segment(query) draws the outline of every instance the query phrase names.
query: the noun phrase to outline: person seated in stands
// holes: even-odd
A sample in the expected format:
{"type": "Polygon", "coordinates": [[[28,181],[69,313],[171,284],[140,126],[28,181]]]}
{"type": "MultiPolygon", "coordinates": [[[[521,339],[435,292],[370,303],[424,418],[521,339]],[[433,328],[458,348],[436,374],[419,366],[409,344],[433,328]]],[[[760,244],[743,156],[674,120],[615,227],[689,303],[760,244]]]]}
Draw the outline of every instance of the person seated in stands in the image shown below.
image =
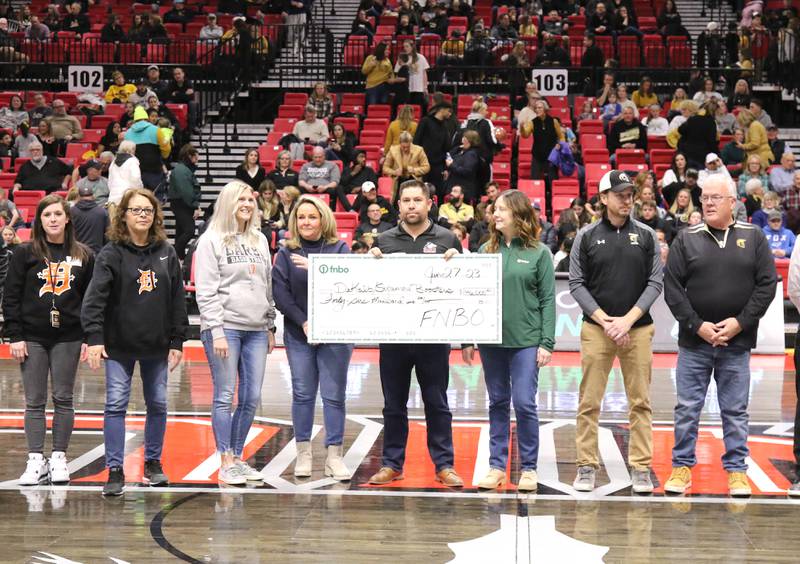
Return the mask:
{"type": "MultiPolygon", "coordinates": [[[[623,84],[619,84],[617,87],[617,100],[620,105],[622,109],[629,107],[633,110],[635,115],[638,116],[638,109],[635,104],[628,96],[627,86],[623,84]]],[[[619,115],[616,120],[620,119],[619,115]]]]}
{"type": "Polygon", "coordinates": [[[778,138],[779,130],[777,126],[773,125],[767,128],[767,136],[770,148],[774,156],[779,157],[783,155],[786,151],[786,145],[784,141],[778,138]]]}
{"type": "Polygon", "coordinates": [[[102,27],[101,32],[100,41],[106,43],[118,43],[124,41],[126,37],[126,34],[120,23],[120,17],[116,14],[112,13],[108,17],[107,23],[102,27]]]}
{"type": "MultiPolygon", "coordinates": [[[[9,200],[6,196],[5,190],[0,190],[0,218],[5,226],[10,226],[14,228],[24,227],[24,223],[20,214],[15,204],[9,200]]],[[[5,254],[5,248],[0,246],[0,254],[5,254]]]]}
{"type": "Polygon", "coordinates": [[[772,254],[776,259],[781,258],[790,258],[796,241],[796,235],[791,231],[783,226],[783,215],[778,209],[771,209],[768,214],[768,224],[762,228],[768,242],[772,254]]]}
{"type": "Polygon", "coordinates": [[[674,0],[666,0],[663,8],[657,18],[657,25],[660,33],[665,36],[678,36],[676,35],[688,36],[688,32],[682,24],[681,16],[678,12],[677,7],[674,0]]]}
{"type": "Polygon", "coordinates": [[[660,217],[656,203],[652,201],[643,201],[639,207],[639,211],[636,217],[638,220],[654,230],[660,230],[665,233],[667,243],[671,242],[673,235],[673,231],[672,222],[660,217]]]}
{"type": "Polygon", "coordinates": [[[357,16],[351,27],[351,35],[367,36],[371,42],[373,35],[374,37],[375,30],[365,10],[359,9],[357,13],[357,16]]]}
{"type": "Polygon", "coordinates": [[[160,16],[154,14],[149,17],[145,27],[147,41],[151,43],[167,43],[170,41],[169,34],[163,24],[160,16]]]}
{"type": "Polygon", "coordinates": [[[647,128],[647,132],[648,136],[655,136],[666,137],[669,128],[669,125],[666,119],[660,115],[661,111],[661,107],[656,103],[650,105],[648,109],[648,114],[642,122],[647,128]]]}
{"type": "Polygon", "coordinates": [[[272,181],[279,191],[288,186],[298,186],[299,175],[292,167],[292,159],[289,151],[284,150],[279,153],[276,162],[276,167],[268,173],[267,178],[272,181]]]}
{"type": "Polygon", "coordinates": [[[733,181],[727,168],[723,163],[719,156],[715,153],[710,153],[706,156],[705,163],[705,168],[699,171],[698,178],[698,184],[701,189],[707,180],[712,176],[722,176],[732,185],[734,185],[733,181]]]}
{"type": "Polygon", "coordinates": [[[725,144],[721,152],[721,157],[723,162],[728,169],[738,175],[742,171],[743,165],[747,157],[746,153],[741,147],[745,141],[745,133],[743,129],[737,127],[734,132],[732,140],[725,144]]]}
{"type": "Polygon", "coordinates": [[[256,192],[266,177],[266,170],[260,165],[259,152],[257,148],[249,148],[246,152],[242,163],[237,166],[235,170],[235,178],[250,186],[256,192]]]}
{"type": "Polygon", "coordinates": [[[780,165],[773,168],[769,175],[770,177],[769,181],[770,189],[776,192],[783,198],[793,184],[794,180],[795,162],[795,156],[790,152],[785,152],[780,159],[780,165]]]}
{"type": "Polygon", "coordinates": [[[357,140],[354,133],[347,131],[341,123],[335,123],[332,128],[326,151],[326,159],[342,161],[343,167],[348,167],[354,157],[354,148],[357,144],[357,140]]]}
{"type": "Polygon", "coordinates": [[[193,20],[195,13],[191,10],[187,9],[183,0],[174,0],[172,9],[164,13],[164,23],[178,23],[183,24],[185,30],[185,25],[193,20]]]}
{"type": "Polygon", "coordinates": [[[538,52],[534,61],[534,66],[545,66],[570,67],[570,58],[567,52],[557,41],[555,36],[551,35],[547,35],[544,39],[544,47],[538,52]]]}
{"type": "Polygon", "coordinates": [[[607,10],[606,5],[602,2],[597,2],[594,13],[589,16],[587,22],[587,29],[597,35],[613,35],[614,33],[613,23],[611,19],[611,16],[607,10]]]}
{"type": "Polygon", "coordinates": [[[199,33],[199,39],[205,41],[219,41],[224,33],[224,29],[217,23],[217,16],[213,13],[209,13],[206,17],[206,24],[201,29],[199,33]]]}
{"type": "Polygon", "coordinates": [[[495,45],[495,48],[514,42],[518,39],[518,34],[516,29],[512,26],[509,14],[507,12],[500,15],[500,10],[498,10],[497,24],[491,29],[491,38],[495,45]]]}
{"type": "Polygon", "coordinates": [[[107,103],[120,103],[125,104],[128,100],[129,96],[133,94],[136,90],[136,86],[130,83],[126,83],[125,77],[121,71],[115,71],[111,74],[112,82],[105,94],[104,98],[107,103]]]}
{"type": "Polygon", "coordinates": [[[766,167],[758,154],[751,154],[747,159],[746,167],[738,179],[738,195],[745,196],[747,183],[752,179],[757,179],[765,191],[770,189],[769,177],[766,171],[766,167]]]}
{"type": "Polygon", "coordinates": [[[713,79],[706,77],[703,82],[703,88],[693,96],[693,100],[701,106],[711,99],[715,99],[719,101],[724,100],[721,94],[715,90],[715,85],[713,79]]]}
{"type": "Polygon", "coordinates": [[[328,88],[325,82],[316,82],[308,100],[308,105],[313,105],[316,109],[316,117],[319,119],[327,119],[334,113],[335,103],[335,97],[328,92],[328,88]]]}
{"type": "Polygon", "coordinates": [[[434,17],[426,21],[419,29],[421,34],[434,34],[443,39],[447,36],[448,21],[447,12],[447,5],[441,2],[436,5],[434,17]]]}
{"type": "Polygon", "coordinates": [[[404,181],[412,179],[422,181],[423,177],[430,171],[430,165],[424,150],[421,146],[414,145],[412,135],[408,132],[403,132],[400,136],[398,145],[392,146],[386,155],[383,167],[383,174],[394,179],[393,195],[395,194],[398,185],[404,181]]]}
{"type": "Polygon", "coordinates": [[[397,224],[397,211],[386,198],[378,194],[375,182],[371,181],[365,181],[361,188],[361,192],[353,203],[351,209],[359,214],[359,220],[361,224],[369,221],[368,210],[369,205],[376,203],[380,205],[382,220],[393,225],[397,224]]]}
{"type": "Polygon", "coordinates": [[[49,121],[45,120],[40,120],[36,133],[37,137],[43,148],[43,155],[51,157],[58,157],[64,155],[66,150],[66,141],[56,139],[53,134],[49,121]]]}
{"type": "Polygon", "coordinates": [[[29,60],[28,56],[20,52],[18,43],[9,33],[8,19],[4,18],[0,18],[0,61],[5,62],[14,62],[27,63],[29,60]]]}
{"type": "Polygon", "coordinates": [[[299,175],[299,187],[303,193],[320,194],[329,194],[331,209],[335,209],[336,191],[341,175],[338,165],[325,159],[325,149],[319,146],[313,148],[311,161],[304,164],[301,169],[299,175]]]}
{"type": "Polygon", "coordinates": [[[174,113],[164,104],[162,104],[156,94],[151,94],[147,99],[147,108],[148,112],[154,110],[159,118],[164,118],[169,121],[170,126],[174,126],[177,130],[179,127],[178,120],[174,113]]]}
{"type": "Polygon", "coordinates": [[[397,25],[395,31],[395,36],[408,35],[416,36],[416,26],[413,24],[409,14],[405,13],[404,14],[400,14],[397,25]]]}
{"type": "MultiPolygon", "coordinates": [[[[763,185],[760,180],[756,178],[751,178],[745,185],[745,192],[744,203],[747,217],[753,218],[758,211],[762,209],[763,202],[766,195],[763,185]]],[[[775,206],[780,202],[775,194],[775,206]]]]}
{"type": "Polygon", "coordinates": [[[599,108],[603,108],[608,102],[609,95],[613,93],[616,99],[617,86],[614,74],[610,71],[606,71],[603,76],[603,80],[602,87],[595,93],[596,103],[599,108]]]}
{"type": "MultiPolygon", "coordinates": [[[[399,20],[402,20],[405,15],[412,26],[419,25],[420,19],[420,6],[412,0],[401,0],[397,11],[399,20]]],[[[460,15],[458,14],[448,14],[451,15],[460,15]]],[[[399,31],[396,35],[400,35],[399,31]]],[[[411,34],[415,35],[417,34],[413,33],[411,34]]]]}
{"type": "Polygon", "coordinates": [[[147,23],[145,20],[146,14],[135,13],[134,15],[129,29],[126,38],[128,42],[140,44],[145,44],[148,39],[148,34],[147,23]]]}
{"type": "Polygon", "coordinates": [[[2,131],[0,134],[0,157],[10,157],[15,158],[20,155],[15,153],[14,146],[15,141],[12,138],[11,134],[6,131],[2,131]]]}
{"type": "Polygon", "coordinates": [[[447,197],[447,202],[439,207],[439,218],[443,218],[450,226],[461,224],[468,232],[471,228],[475,221],[475,212],[473,207],[465,202],[464,197],[464,193],[461,186],[457,184],[452,186],[451,190],[447,197]]]}
{"type": "Polygon", "coordinates": [[[437,65],[444,66],[458,66],[464,63],[466,45],[463,39],[462,32],[458,29],[453,29],[450,35],[450,38],[443,42],[441,48],[440,53],[436,61],[437,65]]]}
{"type": "Polygon", "coordinates": [[[796,171],[793,176],[793,182],[784,195],[782,199],[782,207],[786,214],[786,227],[796,233],[800,230],[800,171],[796,171]]]}
{"type": "Polygon", "coordinates": [[[613,166],[616,166],[616,157],[615,153],[617,149],[640,149],[647,152],[647,128],[639,122],[633,108],[629,107],[624,107],[621,114],[622,118],[613,125],[608,133],[607,144],[610,155],[610,161],[613,166]]]}
{"type": "MultiPolygon", "coordinates": [[[[770,116],[763,108],[763,103],[761,100],[753,98],[750,103],[749,109],[755,119],[761,123],[766,129],[774,125],[770,116]]],[[[775,156],[779,158],[779,155],[775,156]]]]}
{"type": "Polygon", "coordinates": [[[368,220],[359,224],[355,232],[355,238],[360,241],[365,234],[373,235],[373,239],[380,234],[393,228],[393,224],[383,220],[382,208],[378,202],[372,202],[367,207],[367,214],[368,220]]]}
{"type": "Polygon", "coordinates": [[[550,9],[545,18],[542,31],[542,37],[555,36],[561,37],[566,35],[569,28],[568,21],[562,17],[557,9],[550,9]]]}
{"type": "Polygon", "coordinates": [[[53,157],[44,156],[41,144],[35,143],[30,146],[31,158],[20,167],[13,186],[13,191],[22,190],[43,190],[49,193],[56,191],[68,189],[71,179],[72,167],[53,157]]]}
{"type": "Polygon", "coordinates": [[[487,211],[489,207],[493,205],[500,192],[500,188],[497,182],[491,181],[486,186],[484,190],[485,194],[485,200],[483,199],[475,207],[475,214],[476,220],[481,221],[488,219],[487,211]]]}
{"type": "MultiPolygon", "coordinates": [[[[756,226],[763,228],[768,225],[768,215],[771,210],[780,210],[780,196],[776,193],[768,190],[763,196],[759,207],[751,214],[751,223],[756,226]]],[[[756,182],[760,182],[756,179],[752,179],[748,183],[750,190],[756,191],[756,182]]],[[[785,213],[783,217],[785,225],[785,213]]]]}
{"type": "Polygon", "coordinates": [[[640,82],[639,88],[635,90],[632,96],[632,100],[638,109],[648,108],[654,104],[658,104],[658,96],[654,93],[652,81],[649,76],[643,76],[640,82]]]}
{"type": "Polygon", "coordinates": [[[732,134],[737,128],[736,116],[729,112],[725,100],[718,100],[717,110],[715,116],[715,120],[717,124],[717,129],[719,134],[724,135],[732,134]]]}
{"type": "Polygon", "coordinates": [[[25,32],[25,38],[31,41],[37,41],[41,42],[48,41],[51,36],[51,31],[49,27],[40,21],[39,17],[35,15],[31,17],[31,25],[25,32]]]}
{"type": "MultiPolygon", "coordinates": [[[[645,35],[639,28],[635,17],[626,5],[620,5],[613,17],[613,31],[618,35],[633,35],[641,38],[645,35]]],[[[638,44],[635,48],[638,50],[638,44]]]]}
{"type": "Polygon", "coordinates": [[[8,129],[12,131],[16,131],[22,123],[30,123],[30,116],[25,110],[22,98],[19,95],[15,94],[10,97],[8,106],[0,108],[0,129],[8,129]]]}
{"type": "Polygon", "coordinates": [[[114,159],[114,154],[110,151],[104,151],[95,159],[91,159],[83,164],[74,168],[72,176],[72,182],[73,186],[76,185],[79,180],[88,176],[88,164],[91,162],[96,162],[99,166],[100,176],[108,180],[110,167],[114,159]]]}
{"type": "Polygon", "coordinates": [[[20,124],[19,133],[14,139],[12,152],[16,157],[29,158],[31,157],[29,148],[32,143],[39,142],[34,130],[33,132],[26,121],[20,124]]]}
{"type": "Polygon", "coordinates": [[[186,104],[188,109],[188,127],[196,133],[199,133],[199,125],[198,105],[194,98],[195,92],[193,84],[187,77],[183,68],[179,67],[175,67],[172,74],[172,78],[169,82],[167,89],[167,101],[176,104],[186,104]]]}
{"type": "Polygon", "coordinates": [[[86,188],[90,189],[94,197],[94,201],[101,205],[105,205],[108,200],[109,190],[107,178],[102,176],[102,170],[103,166],[99,160],[91,159],[85,165],[86,174],[75,183],[76,188],[80,190],[86,188]]]}
{"type": "MultiPolygon", "coordinates": [[[[378,181],[376,172],[367,164],[367,155],[365,151],[361,150],[356,150],[352,163],[344,168],[339,187],[340,196],[339,197],[340,201],[345,200],[344,195],[359,193],[363,184],[368,181],[375,183],[378,181]]],[[[348,201],[346,208],[350,206],[348,201]]]]}
{"type": "Polygon", "coordinates": [[[137,106],[131,102],[125,102],[125,109],[124,113],[120,117],[119,122],[122,129],[126,129],[133,121],[134,114],[137,106]]]}
{"type": "Polygon", "coordinates": [[[301,142],[312,145],[324,145],[328,142],[329,135],[327,126],[323,120],[317,118],[317,111],[315,106],[309,104],[305,106],[304,119],[295,123],[292,133],[301,142]]]}
{"type": "Polygon", "coordinates": [[[87,16],[81,12],[82,8],[80,2],[74,2],[67,7],[68,12],[61,24],[61,31],[73,31],[79,36],[90,31],[91,25],[87,16]]]}
{"type": "Polygon", "coordinates": [[[149,87],[147,78],[142,78],[137,82],[135,91],[129,95],[128,100],[138,106],[147,109],[147,99],[152,96],[158,96],[149,87]]]}
{"type": "Polygon", "coordinates": [[[83,138],[83,132],[80,123],[76,117],[66,113],[66,106],[64,100],[56,99],[52,102],[53,114],[46,119],[51,129],[53,136],[58,140],[68,142],[77,141],[83,138]]]}
{"type": "Polygon", "coordinates": [[[45,15],[42,21],[51,31],[55,32],[61,28],[61,16],[59,10],[59,6],[56,4],[49,4],[46,9],[45,15]]]}
{"type": "Polygon", "coordinates": [[[52,115],[52,109],[46,102],[44,95],[40,93],[36,93],[34,96],[34,107],[28,111],[29,118],[30,118],[29,122],[32,127],[37,127],[41,120],[52,115]]]}
{"type": "Polygon", "coordinates": [[[160,68],[156,65],[150,65],[147,67],[146,82],[146,87],[150,90],[157,96],[159,100],[166,101],[168,97],[169,82],[160,78],[160,68]]]}
{"type": "Polygon", "coordinates": [[[492,50],[492,40],[488,35],[485,28],[482,24],[476,24],[467,39],[465,51],[465,61],[468,66],[484,67],[489,65],[492,59],[491,48],[492,50]]]}

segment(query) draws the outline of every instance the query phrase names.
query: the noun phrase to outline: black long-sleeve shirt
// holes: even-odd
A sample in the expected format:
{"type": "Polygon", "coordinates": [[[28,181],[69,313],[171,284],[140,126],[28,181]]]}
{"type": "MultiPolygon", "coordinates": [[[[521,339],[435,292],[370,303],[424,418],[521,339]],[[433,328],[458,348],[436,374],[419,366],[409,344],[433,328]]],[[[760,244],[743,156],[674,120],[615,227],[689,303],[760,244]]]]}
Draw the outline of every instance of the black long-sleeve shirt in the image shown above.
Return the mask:
{"type": "Polygon", "coordinates": [[[12,342],[28,340],[41,343],[53,343],[83,340],[84,334],[81,325],[81,309],[84,296],[92,276],[94,261],[91,251],[86,249],[87,258],[81,260],[68,256],[62,244],[48,244],[52,259],[48,273],[48,262],[34,255],[31,243],[25,243],[14,249],[6,279],[3,308],[6,337],[12,342]],[[54,328],[51,324],[51,313],[54,303],[60,317],[60,327],[54,328]]]}
{"type": "Polygon", "coordinates": [[[705,342],[696,334],[703,322],[717,323],[734,316],[743,330],[729,342],[727,346],[751,349],[756,345],[758,324],[776,295],[777,275],[773,258],[767,241],[760,229],[750,224],[735,223],[722,232],[701,224],[681,230],[671,245],[665,273],[665,300],[679,324],[679,346],[694,348],[705,342]]]}
{"type": "Polygon", "coordinates": [[[615,227],[605,217],[600,221],[586,226],[577,233],[570,255],[569,282],[570,292],[584,313],[584,322],[596,323],[590,317],[599,308],[612,317],[624,316],[635,306],[646,313],[634,323],[634,327],[653,324],[648,310],[661,292],[663,285],[663,267],[660,256],[660,251],[654,231],[642,223],[630,219],[620,228],[615,227]]]}

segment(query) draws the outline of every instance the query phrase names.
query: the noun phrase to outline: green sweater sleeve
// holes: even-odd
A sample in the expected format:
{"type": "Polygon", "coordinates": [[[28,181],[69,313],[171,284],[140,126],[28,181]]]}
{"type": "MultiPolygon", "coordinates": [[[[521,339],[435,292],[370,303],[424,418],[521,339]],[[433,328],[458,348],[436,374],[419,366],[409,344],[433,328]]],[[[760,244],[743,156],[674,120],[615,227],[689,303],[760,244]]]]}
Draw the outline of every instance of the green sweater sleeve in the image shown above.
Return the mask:
{"type": "Polygon", "coordinates": [[[540,252],[536,271],[537,277],[538,298],[540,306],[540,312],[542,323],[541,347],[550,352],[554,351],[555,339],[555,282],[553,261],[551,254],[548,249],[542,247],[542,252],[540,252]]]}

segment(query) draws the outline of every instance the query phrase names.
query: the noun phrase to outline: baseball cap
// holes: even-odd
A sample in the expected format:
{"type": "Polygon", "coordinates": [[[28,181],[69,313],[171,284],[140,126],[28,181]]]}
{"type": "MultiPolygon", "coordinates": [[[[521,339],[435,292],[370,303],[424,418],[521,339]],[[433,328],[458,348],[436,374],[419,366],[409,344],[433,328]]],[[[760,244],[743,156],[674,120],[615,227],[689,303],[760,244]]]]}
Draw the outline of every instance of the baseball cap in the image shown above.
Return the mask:
{"type": "Polygon", "coordinates": [[[771,221],[776,219],[781,220],[782,220],[782,214],[779,210],[775,209],[773,209],[768,212],[768,220],[771,221]]]}
{"type": "Polygon", "coordinates": [[[376,186],[374,182],[370,181],[366,181],[361,185],[362,192],[370,192],[376,189],[376,186]]]}
{"type": "Polygon", "coordinates": [[[539,202],[538,201],[534,201],[532,205],[535,210],[541,211],[541,206],[539,202]]]}
{"type": "Polygon", "coordinates": [[[93,159],[87,161],[85,165],[86,169],[93,168],[98,169],[98,170],[102,169],[102,165],[99,160],[93,159]]]}
{"type": "Polygon", "coordinates": [[[706,155],[705,163],[708,164],[717,161],[720,157],[715,153],[710,153],[706,155]]]}
{"type": "Polygon", "coordinates": [[[620,192],[627,189],[634,189],[634,185],[632,183],[630,178],[626,172],[617,170],[611,170],[602,177],[599,183],[598,191],[601,193],[608,191],[620,192]]]}
{"type": "Polygon", "coordinates": [[[147,67],[147,71],[153,70],[160,70],[158,66],[153,64],[154,65],[150,65],[147,67]]]}
{"type": "Polygon", "coordinates": [[[79,188],[78,192],[79,196],[84,197],[89,196],[93,196],[93,191],[92,187],[88,186],[83,186],[79,188]]]}

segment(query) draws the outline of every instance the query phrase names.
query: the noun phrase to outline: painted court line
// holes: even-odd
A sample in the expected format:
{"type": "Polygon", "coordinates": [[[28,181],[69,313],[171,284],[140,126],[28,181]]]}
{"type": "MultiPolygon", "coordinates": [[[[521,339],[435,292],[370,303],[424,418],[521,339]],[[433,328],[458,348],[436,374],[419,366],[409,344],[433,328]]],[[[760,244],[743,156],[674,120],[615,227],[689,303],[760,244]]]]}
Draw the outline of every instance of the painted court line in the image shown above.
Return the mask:
{"type": "MultiPolygon", "coordinates": [[[[775,505],[800,506],[800,499],[782,498],[778,499],[768,498],[733,499],[728,497],[642,496],[604,496],[596,497],[591,494],[587,494],[578,498],[571,495],[558,494],[548,495],[505,493],[410,491],[382,490],[378,489],[352,490],[320,490],[284,491],[267,488],[240,488],[226,487],[222,488],[178,487],[156,488],[145,486],[126,485],[125,492],[147,493],[159,495],[178,493],[231,494],[262,495],[297,495],[348,496],[369,496],[411,498],[430,498],[483,500],[514,500],[535,502],[564,501],[579,503],[588,502],[679,503],[752,505],[775,505]]],[[[98,493],[102,492],[102,486],[33,486],[38,488],[69,492],[98,493]]],[[[21,491],[18,486],[0,484],[0,491],[21,491]]]]}

